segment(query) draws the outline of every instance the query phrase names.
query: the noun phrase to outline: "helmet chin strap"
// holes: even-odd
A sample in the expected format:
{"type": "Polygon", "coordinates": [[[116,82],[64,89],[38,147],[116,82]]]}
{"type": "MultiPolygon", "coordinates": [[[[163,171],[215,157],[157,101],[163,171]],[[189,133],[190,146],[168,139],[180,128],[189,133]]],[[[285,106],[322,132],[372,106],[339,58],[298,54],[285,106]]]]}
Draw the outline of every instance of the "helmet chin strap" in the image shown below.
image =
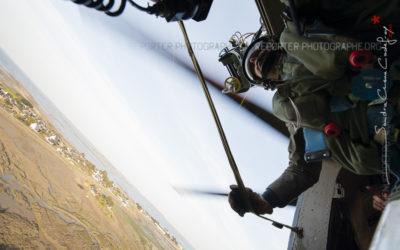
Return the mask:
{"type": "Polygon", "coordinates": [[[283,80],[277,80],[268,79],[264,80],[260,80],[255,83],[258,86],[260,86],[267,90],[274,90],[280,85],[285,83],[285,81],[283,80]]]}

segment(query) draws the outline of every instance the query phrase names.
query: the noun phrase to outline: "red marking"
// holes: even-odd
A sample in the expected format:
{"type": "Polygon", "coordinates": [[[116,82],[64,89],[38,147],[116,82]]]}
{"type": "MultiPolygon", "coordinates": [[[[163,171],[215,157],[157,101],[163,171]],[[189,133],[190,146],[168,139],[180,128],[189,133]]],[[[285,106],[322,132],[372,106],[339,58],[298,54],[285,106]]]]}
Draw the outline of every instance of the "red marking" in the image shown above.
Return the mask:
{"type": "Polygon", "coordinates": [[[393,33],[392,24],[389,24],[389,38],[392,39],[393,37],[393,33]]]}
{"type": "Polygon", "coordinates": [[[333,123],[329,123],[331,124],[326,125],[324,129],[325,134],[328,136],[338,136],[341,132],[341,131],[340,127],[333,123]]]}
{"type": "Polygon", "coordinates": [[[370,51],[364,50],[356,50],[352,52],[349,57],[349,61],[352,66],[358,68],[370,63],[372,57],[372,53],[370,51]]]}
{"type": "Polygon", "coordinates": [[[375,15],[373,16],[375,17],[371,18],[371,20],[373,23],[374,24],[380,23],[380,17],[375,15]]]}

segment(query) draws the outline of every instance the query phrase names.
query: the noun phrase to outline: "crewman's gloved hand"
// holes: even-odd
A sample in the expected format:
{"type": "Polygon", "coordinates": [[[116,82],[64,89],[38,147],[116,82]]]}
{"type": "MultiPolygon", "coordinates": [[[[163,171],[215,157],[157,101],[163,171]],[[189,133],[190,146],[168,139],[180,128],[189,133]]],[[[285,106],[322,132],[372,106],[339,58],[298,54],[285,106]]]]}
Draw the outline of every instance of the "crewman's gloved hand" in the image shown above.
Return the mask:
{"type": "MultiPolygon", "coordinates": [[[[243,217],[245,213],[250,211],[250,208],[246,206],[246,202],[242,197],[241,192],[238,186],[236,185],[231,185],[230,187],[232,191],[230,192],[228,197],[231,208],[235,211],[241,216],[243,217]]],[[[273,209],[270,203],[265,200],[258,194],[254,192],[249,188],[246,188],[246,192],[253,210],[256,214],[264,214],[266,213],[271,214],[273,210],[273,209]]]]}

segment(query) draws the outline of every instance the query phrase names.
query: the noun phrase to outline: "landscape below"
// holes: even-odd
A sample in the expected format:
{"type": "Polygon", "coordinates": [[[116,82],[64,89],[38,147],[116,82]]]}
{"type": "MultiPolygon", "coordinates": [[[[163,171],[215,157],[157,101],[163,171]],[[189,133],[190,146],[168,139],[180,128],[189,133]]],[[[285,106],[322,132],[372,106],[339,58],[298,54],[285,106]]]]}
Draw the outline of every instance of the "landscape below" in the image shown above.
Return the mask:
{"type": "Polygon", "coordinates": [[[98,169],[70,144],[63,137],[46,119],[37,108],[33,99],[16,79],[0,66],[0,248],[42,248],[97,249],[101,248],[114,249],[183,249],[177,240],[139,205],[127,196],[114,182],[109,179],[106,171],[98,169]]]}

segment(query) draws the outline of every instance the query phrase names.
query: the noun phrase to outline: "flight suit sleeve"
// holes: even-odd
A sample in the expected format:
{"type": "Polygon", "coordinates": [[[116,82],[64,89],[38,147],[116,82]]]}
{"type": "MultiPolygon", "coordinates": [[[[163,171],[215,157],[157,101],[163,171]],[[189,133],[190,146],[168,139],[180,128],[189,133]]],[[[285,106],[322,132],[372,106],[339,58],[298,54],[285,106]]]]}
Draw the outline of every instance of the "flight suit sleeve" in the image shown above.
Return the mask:
{"type": "Polygon", "coordinates": [[[288,203],[317,182],[320,174],[322,162],[308,163],[304,162],[305,144],[302,129],[298,129],[297,132],[289,130],[291,135],[290,139],[289,150],[290,161],[289,166],[279,178],[269,185],[265,192],[262,194],[263,198],[269,202],[274,207],[285,207],[288,203]]]}
{"type": "Polygon", "coordinates": [[[339,36],[318,36],[308,37],[304,36],[300,37],[295,34],[293,25],[289,25],[281,34],[280,39],[280,44],[289,55],[295,58],[303,64],[310,72],[319,77],[326,80],[337,80],[343,77],[347,69],[348,58],[352,51],[350,50],[351,46],[347,46],[356,40],[339,36]]]}

